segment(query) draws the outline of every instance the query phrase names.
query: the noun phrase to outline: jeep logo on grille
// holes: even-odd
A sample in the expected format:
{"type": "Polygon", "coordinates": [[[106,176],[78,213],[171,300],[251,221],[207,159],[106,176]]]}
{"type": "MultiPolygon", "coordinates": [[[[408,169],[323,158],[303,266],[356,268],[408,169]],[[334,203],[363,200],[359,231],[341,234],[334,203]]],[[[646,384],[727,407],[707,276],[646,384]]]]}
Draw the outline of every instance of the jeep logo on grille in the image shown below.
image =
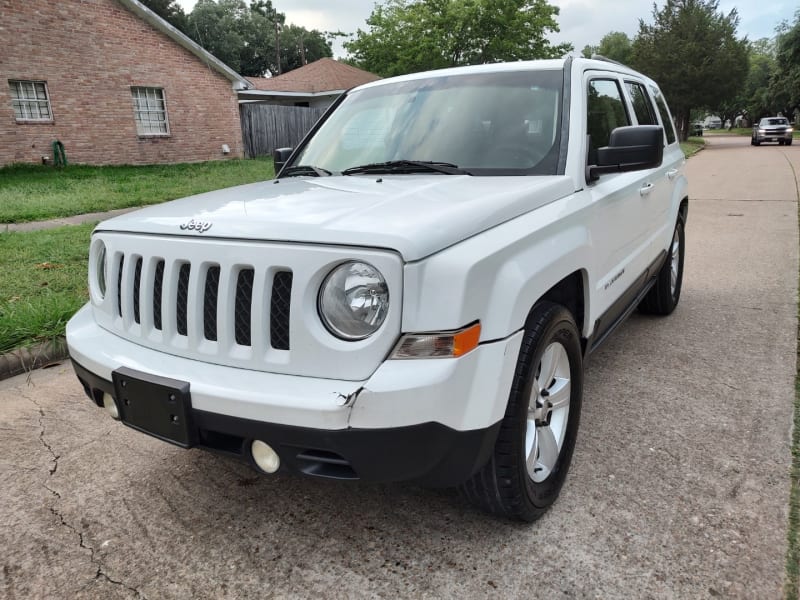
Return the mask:
{"type": "Polygon", "coordinates": [[[201,234],[211,228],[213,222],[207,221],[200,221],[192,219],[188,222],[180,225],[180,230],[194,230],[201,234]]]}

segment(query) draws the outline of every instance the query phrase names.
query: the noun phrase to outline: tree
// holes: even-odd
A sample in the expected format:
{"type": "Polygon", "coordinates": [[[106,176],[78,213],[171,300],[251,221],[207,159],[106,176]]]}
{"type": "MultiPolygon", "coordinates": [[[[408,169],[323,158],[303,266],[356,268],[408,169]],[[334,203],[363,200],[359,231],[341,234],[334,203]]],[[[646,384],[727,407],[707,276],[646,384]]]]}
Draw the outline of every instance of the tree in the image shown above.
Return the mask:
{"type": "Polygon", "coordinates": [[[384,4],[377,5],[367,20],[368,31],[358,30],[354,38],[344,45],[359,66],[383,76],[388,76],[452,66],[561,56],[573,48],[568,43],[554,46],[547,40],[547,33],[559,31],[555,18],[560,10],[545,0],[387,0],[384,4]]]}
{"type": "Polygon", "coordinates": [[[242,0],[199,0],[188,17],[188,35],[234,70],[245,76],[261,76],[285,72],[321,58],[332,56],[331,45],[324,33],[294,25],[285,26],[285,15],[274,8],[270,0],[256,0],[249,6],[242,0]]]}
{"type": "Polygon", "coordinates": [[[286,72],[323,57],[332,57],[332,52],[330,44],[327,39],[327,34],[316,30],[310,30],[294,25],[288,25],[281,31],[281,54],[281,72],[286,72]]]}
{"type": "Polygon", "coordinates": [[[785,22],[778,27],[775,45],[775,70],[771,78],[769,90],[777,105],[784,115],[792,119],[796,110],[800,109],[800,9],[795,14],[793,26],[785,22]]]}
{"type": "Polygon", "coordinates": [[[773,115],[781,109],[775,106],[775,101],[770,89],[770,83],[776,71],[775,46],[771,39],[764,38],[750,44],[749,69],[741,95],[741,107],[753,123],[764,116],[773,115]]]}
{"type": "Polygon", "coordinates": [[[140,0],[144,5],[185,34],[187,32],[188,24],[187,16],[181,6],[177,4],[176,0],[140,0]]]}
{"type": "Polygon", "coordinates": [[[632,42],[628,35],[623,32],[612,31],[604,36],[601,40],[599,45],[595,46],[585,46],[582,53],[586,58],[590,58],[594,54],[599,54],[605,57],[623,64],[630,64],[632,52],[632,42]]]}
{"type": "Polygon", "coordinates": [[[735,8],[726,15],[718,11],[718,0],[668,0],[660,11],[654,3],[652,26],[640,19],[639,32],[632,45],[632,66],[656,80],[669,100],[682,141],[688,136],[691,110],[697,107],[717,107],[735,97],[742,87],[748,71],[748,42],[746,38],[740,40],[735,36],[739,18],[735,8]]]}

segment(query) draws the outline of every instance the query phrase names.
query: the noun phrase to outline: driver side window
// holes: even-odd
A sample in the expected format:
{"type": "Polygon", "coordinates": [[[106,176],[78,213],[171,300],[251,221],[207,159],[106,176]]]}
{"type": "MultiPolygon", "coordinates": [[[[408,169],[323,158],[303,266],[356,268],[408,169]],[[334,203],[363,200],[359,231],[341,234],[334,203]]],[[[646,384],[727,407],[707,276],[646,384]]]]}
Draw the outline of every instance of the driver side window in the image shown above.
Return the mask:
{"type": "Polygon", "coordinates": [[[630,125],[630,120],[627,113],[618,81],[609,79],[596,79],[589,82],[587,105],[587,132],[589,136],[589,164],[596,164],[597,149],[608,145],[610,135],[614,128],[630,125]]]}

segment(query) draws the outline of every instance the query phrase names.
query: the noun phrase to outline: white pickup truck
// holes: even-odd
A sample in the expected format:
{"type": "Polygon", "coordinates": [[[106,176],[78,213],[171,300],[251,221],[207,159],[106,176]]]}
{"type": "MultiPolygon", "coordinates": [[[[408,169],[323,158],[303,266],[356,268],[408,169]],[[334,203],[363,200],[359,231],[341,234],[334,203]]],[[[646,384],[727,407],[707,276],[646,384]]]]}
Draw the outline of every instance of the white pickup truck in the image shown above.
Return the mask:
{"type": "Polygon", "coordinates": [[[579,423],[584,360],[633,309],[665,315],[674,310],[681,291],[688,198],[684,162],[665,100],[654,81],[610,60],[569,59],[484,65],[408,75],[360,86],[345,93],[296,148],[276,151],[277,179],[208,193],[148,208],[100,223],[92,236],[89,264],[90,302],[68,322],[67,339],[74,368],[89,397],[125,425],[179,446],[206,448],[239,457],[264,473],[297,472],[319,477],[460,486],[468,499],[488,511],[514,519],[535,520],[556,500],[569,467],[579,423]]]}

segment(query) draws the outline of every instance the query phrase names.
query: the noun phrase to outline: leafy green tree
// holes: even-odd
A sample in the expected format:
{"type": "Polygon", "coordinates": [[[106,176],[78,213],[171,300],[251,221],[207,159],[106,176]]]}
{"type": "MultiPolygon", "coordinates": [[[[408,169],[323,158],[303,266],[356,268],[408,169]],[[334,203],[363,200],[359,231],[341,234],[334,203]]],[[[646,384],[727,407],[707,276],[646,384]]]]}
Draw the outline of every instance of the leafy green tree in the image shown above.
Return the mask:
{"type": "Polygon", "coordinates": [[[188,35],[216,57],[236,71],[241,73],[241,52],[245,45],[245,40],[242,22],[247,14],[247,7],[243,0],[199,0],[188,17],[189,30],[188,35]]]}
{"type": "Polygon", "coordinates": [[[750,49],[748,74],[741,95],[741,107],[751,121],[755,121],[765,116],[774,115],[779,109],[776,105],[770,89],[770,83],[776,71],[775,46],[771,39],[763,38],[752,43],[750,49]]]}
{"type": "Polygon", "coordinates": [[[793,25],[785,22],[779,26],[775,44],[775,69],[770,82],[769,91],[779,110],[786,116],[792,119],[796,110],[800,110],[800,9],[795,13],[793,25]]]}
{"type": "Polygon", "coordinates": [[[735,37],[739,19],[736,8],[725,14],[718,10],[719,0],[667,0],[661,11],[654,3],[653,12],[654,23],[648,24],[640,19],[639,32],[632,45],[631,65],[657,81],[667,97],[678,127],[681,140],[685,140],[689,131],[691,109],[699,107],[717,107],[736,97],[742,88],[749,68],[747,40],[735,37]]]}
{"type": "Polygon", "coordinates": [[[140,0],[143,4],[159,16],[184,33],[187,33],[188,23],[187,16],[181,6],[177,4],[176,0],[140,0]]]}
{"type": "Polygon", "coordinates": [[[323,57],[332,57],[332,52],[330,44],[327,39],[327,34],[316,30],[310,30],[294,25],[288,25],[282,29],[280,46],[281,66],[281,72],[286,72],[323,57]]]}
{"type": "Polygon", "coordinates": [[[268,73],[276,74],[288,71],[320,58],[332,56],[331,45],[325,33],[294,25],[285,26],[285,15],[274,8],[270,0],[257,0],[248,6],[243,0],[199,0],[188,17],[188,35],[233,69],[245,76],[263,76],[268,73]]]}
{"type": "Polygon", "coordinates": [[[594,54],[599,54],[605,57],[623,64],[630,64],[632,52],[632,41],[625,32],[612,31],[604,36],[601,40],[599,45],[595,46],[585,46],[582,53],[586,58],[590,58],[594,54]]]}
{"type": "Polygon", "coordinates": [[[359,66],[382,76],[389,76],[452,66],[561,56],[573,48],[570,44],[552,45],[547,38],[548,32],[559,32],[556,17],[560,10],[545,0],[387,0],[382,4],[377,5],[367,20],[368,32],[359,29],[352,40],[345,43],[345,47],[359,66]]]}

